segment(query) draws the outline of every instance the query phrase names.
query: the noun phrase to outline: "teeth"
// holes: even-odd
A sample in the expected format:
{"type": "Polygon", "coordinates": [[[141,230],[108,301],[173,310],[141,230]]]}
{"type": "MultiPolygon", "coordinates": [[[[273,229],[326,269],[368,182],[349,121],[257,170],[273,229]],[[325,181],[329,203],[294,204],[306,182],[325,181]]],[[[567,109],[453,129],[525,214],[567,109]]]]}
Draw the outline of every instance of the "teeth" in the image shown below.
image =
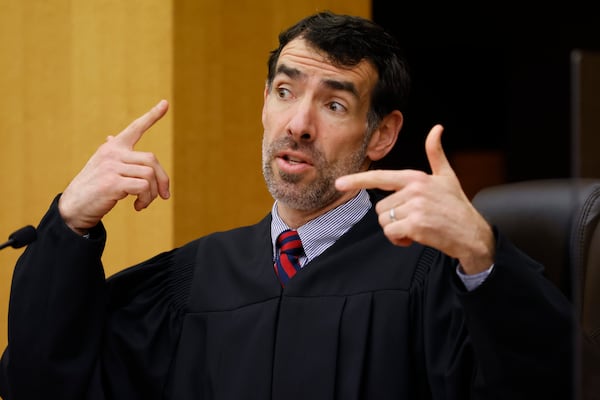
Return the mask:
{"type": "Polygon", "coordinates": [[[285,156],[286,160],[290,163],[292,163],[296,164],[303,163],[303,161],[299,159],[291,158],[289,156],[285,156]]]}

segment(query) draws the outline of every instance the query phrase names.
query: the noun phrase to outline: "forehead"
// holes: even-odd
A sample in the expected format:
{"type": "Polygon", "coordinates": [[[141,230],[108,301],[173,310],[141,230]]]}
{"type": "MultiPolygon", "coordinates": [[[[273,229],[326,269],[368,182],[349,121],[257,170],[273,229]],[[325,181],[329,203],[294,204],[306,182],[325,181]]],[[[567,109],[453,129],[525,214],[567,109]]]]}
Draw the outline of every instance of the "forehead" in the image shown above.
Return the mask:
{"type": "Polygon", "coordinates": [[[327,56],[327,54],[317,49],[301,38],[296,38],[283,47],[280,54],[277,62],[276,71],[280,71],[282,66],[296,70],[300,73],[302,77],[317,77],[321,79],[331,79],[352,82],[359,90],[359,92],[370,91],[375,85],[377,78],[377,73],[375,68],[370,61],[364,60],[353,66],[340,66],[332,62],[327,56]]]}

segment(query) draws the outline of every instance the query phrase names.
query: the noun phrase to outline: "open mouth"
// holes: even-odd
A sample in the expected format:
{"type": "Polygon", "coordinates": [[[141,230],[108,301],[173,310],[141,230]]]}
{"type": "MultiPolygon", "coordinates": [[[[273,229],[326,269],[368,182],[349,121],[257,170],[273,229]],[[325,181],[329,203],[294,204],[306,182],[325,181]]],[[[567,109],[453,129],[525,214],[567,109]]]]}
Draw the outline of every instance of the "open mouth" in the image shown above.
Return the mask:
{"type": "Polygon", "coordinates": [[[288,155],[284,155],[282,158],[291,164],[301,164],[306,162],[300,159],[288,155]]]}

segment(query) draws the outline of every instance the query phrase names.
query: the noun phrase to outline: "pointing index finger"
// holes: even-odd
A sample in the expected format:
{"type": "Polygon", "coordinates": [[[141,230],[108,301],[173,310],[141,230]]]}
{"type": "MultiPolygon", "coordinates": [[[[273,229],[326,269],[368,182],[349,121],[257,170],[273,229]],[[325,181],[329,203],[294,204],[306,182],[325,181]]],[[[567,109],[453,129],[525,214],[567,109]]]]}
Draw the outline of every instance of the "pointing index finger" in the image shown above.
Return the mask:
{"type": "Polygon", "coordinates": [[[342,191],[346,191],[354,189],[372,189],[376,188],[384,190],[397,190],[401,188],[401,181],[400,177],[403,173],[403,171],[384,170],[372,170],[339,177],[336,181],[336,188],[342,191]]]}
{"type": "Polygon", "coordinates": [[[126,145],[131,149],[137,143],[146,131],[165,115],[168,109],[168,102],[165,100],[160,100],[157,104],[144,114],[136,119],[119,134],[114,139],[126,145]]]}

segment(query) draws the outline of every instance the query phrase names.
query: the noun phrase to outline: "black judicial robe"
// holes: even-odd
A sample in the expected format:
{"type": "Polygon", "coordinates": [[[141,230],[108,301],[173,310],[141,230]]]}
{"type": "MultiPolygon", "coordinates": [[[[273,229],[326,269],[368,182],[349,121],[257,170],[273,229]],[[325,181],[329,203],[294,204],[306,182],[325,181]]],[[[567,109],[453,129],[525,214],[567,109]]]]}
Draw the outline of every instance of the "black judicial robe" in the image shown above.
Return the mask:
{"type": "Polygon", "coordinates": [[[317,400],[344,399],[570,399],[571,311],[568,301],[541,274],[541,267],[519,252],[498,233],[495,269],[485,282],[475,290],[467,293],[455,274],[456,261],[424,246],[395,247],[384,237],[373,210],[323,254],[311,262],[282,290],[274,273],[270,232],[270,215],[255,225],[209,235],[105,279],[100,259],[105,241],[104,228],[99,224],[89,240],[77,236],[60,220],[56,200],[39,225],[38,239],[21,255],[14,273],[9,314],[9,343],[1,361],[0,392],[5,400],[30,399],[122,399],[317,400]]]}

